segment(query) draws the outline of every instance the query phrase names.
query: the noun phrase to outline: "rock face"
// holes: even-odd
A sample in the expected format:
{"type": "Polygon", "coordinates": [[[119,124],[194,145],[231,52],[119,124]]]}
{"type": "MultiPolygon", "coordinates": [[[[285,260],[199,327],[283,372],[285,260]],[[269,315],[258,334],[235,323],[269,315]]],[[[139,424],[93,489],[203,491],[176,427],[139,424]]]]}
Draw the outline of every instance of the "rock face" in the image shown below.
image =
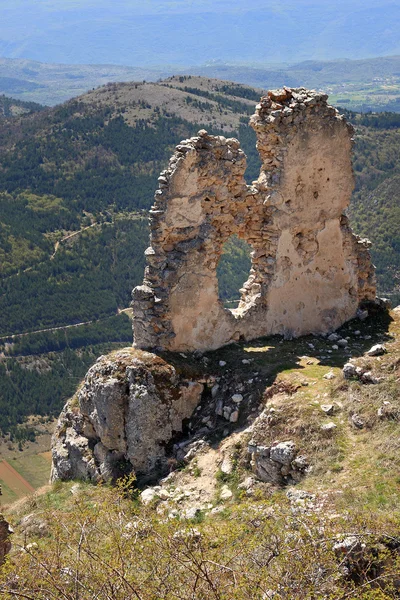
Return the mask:
{"type": "Polygon", "coordinates": [[[11,548],[10,536],[13,532],[8,523],[0,513],[0,565],[3,564],[6,556],[9,552],[11,548]]]}
{"type": "Polygon", "coordinates": [[[251,441],[248,447],[248,451],[251,456],[251,466],[257,478],[264,482],[280,484],[299,481],[308,466],[307,460],[304,456],[298,455],[298,451],[293,441],[278,442],[271,446],[258,445],[251,441]]]}
{"type": "Polygon", "coordinates": [[[125,473],[134,470],[137,475],[155,473],[162,465],[165,455],[165,446],[171,439],[174,433],[181,431],[183,419],[190,417],[199,402],[204,385],[178,375],[174,367],[155,355],[128,348],[105,357],[101,357],[88,372],[81,388],[73,399],[68,402],[60,416],[52,444],[53,464],[51,480],[64,479],[114,480],[125,473]]]}
{"type": "MultiPolygon", "coordinates": [[[[132,470],[139,476],[156,474],[165,465],[168,446],[198,405],[203,391],[203,383],[185,377],[163,359],[142,350],[190,351],[215,349],[238,339],[248,340],[271,334],[282,334],[288,337],[332,331],[357,314],[361,302],[375,299],[374,273],[368,250],[368,243],[353,234],[343,213],[349,202],[353,186],[351,160],[352,128],[327,101],[326,95],[301,89],[284,89],[268,93],[257,106],[250,123],[256,131],[262,166],[259,178],[249,187],[245,182],[246,158],[237,140],[208,135],[203,129],[198,135],[178,145],[166,171],[162,172],[150,215],[151,245],[146,251],[147,265],[143,284],[133,291],[133,320],[135,349],[129,348],[99,359],[89,371],[79,392],[63,409],[53,441],[53,479],[113,480],[132,470]],[[225,242],[234,234],[247,241],[252,247],[252,266],[237,310],[226,310],[218,296],[217,265],[225,242]]],[[[296,481],[307,468],[307,463],[290,441],[267,446],[257,444],[251,450],[254,473],[264,481],[279,482],[296,481]]],[[[216,403],[215,414],[234,424],[240,420],[243,394],[235,392],[225,406],[221,398],[216,403]]],[[[206,429],[213,417],[209,415],[202,422],[206,429]]],[[[184,458],[194,449],[185,448],[184,458]]]]}
{"type": "Polygon", "coordinates": [[[353,176],[351,162],[352,128],[334,108],[328,105],[326,95],[301,89],[284,89],[271,92],[262,99],[250,121],[257,134],[257,146],[262,162],[260,177],[248,187],[244,179],[246,160],[237,140],[208,135],[203,129],[198,135],[178,145],[166,171],[161,173],[153,207],[150,212],[151,244],[146,253],[147,264],[143,285],[133,290],[134,336],[136,347],[144,349],[157,348],[175,351],[215,349],[240,338],[247,340],[270,334],[291,336],[332,331],[356,314],[361,301],[375,299],[374,272],[368,250],[369,242],[354,235],[343,212],[348,205],[353,187],[353,176]],[[233,311],[224,308],[218,296],[217,266],[224,244],[234,233],[252,246],[252,264],[248,279],[242,288],[239,308],[233,311]]]}

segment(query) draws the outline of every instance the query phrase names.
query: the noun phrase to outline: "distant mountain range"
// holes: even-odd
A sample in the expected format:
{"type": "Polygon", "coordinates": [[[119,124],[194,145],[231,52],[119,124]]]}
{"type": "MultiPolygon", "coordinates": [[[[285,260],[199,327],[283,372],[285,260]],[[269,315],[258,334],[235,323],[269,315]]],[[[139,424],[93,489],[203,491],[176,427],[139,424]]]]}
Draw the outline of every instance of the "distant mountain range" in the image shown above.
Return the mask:
{"type": "Polygon", "coordinates": [[[0,58],[0,93],[22,100],[54,105],[110,82],[133,81],[156,81],[174,74],[188,74],[239,82],[265,90],[286,85],[322,89],[329,92],[331,103],[364,112],[388,110],[400,112],[400,56],[396,56],[357,60],[305,61],[290,65],[241,66],[224,63],[220,61],[198,66],[187,67],[143,68],[112,65],[95,65],[49,64],[23,59],[0,58]]]}
{"type": "Polygon", "coordinates": [[[308,59],[326,60],[340,58],[358,59],[400,53],[400,4],[393,0],[354,0],[329,2],[318,0],[254,0],[250,3],[243,0],[228,2],[224,0],[153,0],[145,2],[137,0],[118,0],[111,2],[104,0],[15,0],[11,3],[3,0],[0,27],[0,55],[48,62],[71,63],[111,63],[121,65],[155,66],[159,65],[188,66],[216,60],[233,63],[291,63],[308,59]]]}

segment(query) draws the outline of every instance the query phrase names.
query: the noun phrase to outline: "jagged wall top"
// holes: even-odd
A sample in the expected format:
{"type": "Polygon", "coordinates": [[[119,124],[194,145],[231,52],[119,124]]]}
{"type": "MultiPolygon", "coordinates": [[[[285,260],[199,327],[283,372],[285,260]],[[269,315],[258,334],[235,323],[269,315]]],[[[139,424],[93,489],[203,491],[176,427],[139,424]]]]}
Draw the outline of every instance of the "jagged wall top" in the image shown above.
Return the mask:
{"type": "Polygon", "coordinates": [[[202,129],[197,136],[178,144],[166,170],[161,173],[153,207],[150,212],[151,244],[146,251],[147,265],[143,284],[133,291],[134,336],[137,347],[176,350],[211,349],[240,338],[249,339],[273,333],[297,335],[334,329],[355,314],[360,301],[375,297],[374,276],[366,244],[352,234],[343,211],[348,205],[353,186],[353,175],[351,163],[352,128],[334,108],[327,105],[327,95],[302,89],[283,88],[269,93],[260,101],[250,122],[257,135],[257,146],[262,162],[260,177],[248,187],[243,179],[247,161],[236,139],[209,135],[202,129]],[[233,233],[247,240],[252,247],[252,264],[248,281],[244,284],[238,309],[231,311],[224,308],[218,297],[216,270],[223,244],[233,233]]]}

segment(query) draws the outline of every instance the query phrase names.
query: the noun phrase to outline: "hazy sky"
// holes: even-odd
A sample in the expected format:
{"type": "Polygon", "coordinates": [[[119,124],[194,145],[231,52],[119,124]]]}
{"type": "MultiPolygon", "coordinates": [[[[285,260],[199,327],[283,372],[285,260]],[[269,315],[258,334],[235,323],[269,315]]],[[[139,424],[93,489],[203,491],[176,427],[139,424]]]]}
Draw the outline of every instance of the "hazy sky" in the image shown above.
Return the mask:
{"type": "Polygon", "coordinates": [[[400,53],[400,1],[389,0],[312,0],[164,0],[0,0],[0,56],[31,59],[46,62],[77,63],[109,63],[139,66],[175,64],[187,65],[219,60],[232,63],[239,62],[293,62],[308,59],[363,58],[400,53]]]}

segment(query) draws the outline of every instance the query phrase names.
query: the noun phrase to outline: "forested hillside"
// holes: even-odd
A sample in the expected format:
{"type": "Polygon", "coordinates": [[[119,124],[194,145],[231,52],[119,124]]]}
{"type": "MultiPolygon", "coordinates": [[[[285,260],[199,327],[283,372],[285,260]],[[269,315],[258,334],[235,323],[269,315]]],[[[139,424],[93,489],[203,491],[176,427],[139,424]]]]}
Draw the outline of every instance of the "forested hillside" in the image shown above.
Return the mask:
{"type": "MultiPolygon", "coordinates": [[[[4,415],[0,428],[20,438],[30,433],[15,428],[28,413],[56,414],[87,368],[104,350],[104,344],[127,344],[132,337],[128,316],[120,311],[129,307],[131,289],[141,281],[144,267],[143,252],[148,243],[147,210],[151,205],[158,175],[178,142],[204,126],[209,132],[238,137],[248,157],[247,180],[256,179],[259,169],[254,133],[247,124],[261,91],[238,84],[189,76],[180,76],[157,83],[110,84],[44,112],[33,105],[27,114],[5,112],[0,125],[0,352],[0,411],[4,415]],[[13,393],[18,398],[11,410],[10,400],[13,393]]],[[[380,291],[387,296],[399,291],[398,184],[398,115],[358,116],[348,113],[358,128],[355,156],[357,183],[351,214],[356,231],[371,238],[374,243],[373,257],[377,265],[380,291]]],[[[235,298],[249,270],[248,249],[242,244],[229,242],[219,266],[221,296],[225,301],[235,298]]]]}
{"type": "Polygon", "coordinates": [[[371,250],[377,275],[379,293],[390,298],[394,306],[400,302],[400,134],[400,115],[393,113],[358,115],[350,112],[349,117],[356,127],[356,139],[354,155],[354,166],[356,177],[356,185],[349,211],[352,226],[358,234],[369,238],[373,243],[371,250]]]}
{"type": "MultiPolygon", "coordinates": [[[[138,83],[107,86],[58,107],[35,114],[11,116],[8,112],[0,124],[0,315],[0,341],[4,354],[0,361],[0,430],[11,432],[15,440],[29,437],[33,434],[19,425],[29,413],[57,415],[64,401],[73,391],[89,365],[112,344],[126,345],[132,338],[130,322],[125,313],[116,314],[129,306],[131,290],[143,278],[144,260],[143,253],[148,243],[147,211],[151,205],[159,174],[177,143],[205,125],[212,132],[239,136],[250,157],[249,180],[257,177],[258,165],[254,134],[246,123],[261,92],[243,86],[181,77],[161,85],[138,83]]],[[[229,252],[222,262],[221,271],[235,271],[237,281],[236,294],[248,271],[248,255],[245,249],[237,248],[234,260],[242,265],[233,267],[229,252]]],[[[226,299],[231,293],[225,288],[221,293],[226,299]]]]}

